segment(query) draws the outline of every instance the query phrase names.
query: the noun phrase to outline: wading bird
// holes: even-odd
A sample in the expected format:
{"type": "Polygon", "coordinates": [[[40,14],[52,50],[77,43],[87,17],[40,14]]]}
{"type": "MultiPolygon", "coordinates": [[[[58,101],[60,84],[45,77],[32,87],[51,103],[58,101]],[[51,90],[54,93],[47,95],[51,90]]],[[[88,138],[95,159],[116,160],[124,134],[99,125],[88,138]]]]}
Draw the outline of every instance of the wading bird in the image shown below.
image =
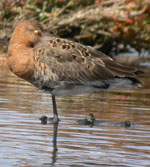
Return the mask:
{"type": "Polygon", "coordinates": [[[50,93],[52,95],[53,111],[53,122],[56,123],[59,121],[58,116],[55,98],[55,96],[71,94],[76,94],[98,92],[102,90],[116,89],[121,88],[128,88],[137,87],[141,82],[134,77],[137,71],[136,68],[128,67],[119,64],[112,59],[108,56],[99,51],[95,50],[92,48],[70,40],[57,37],[50,33],[46,33],[42,27],[37,21],[32,19],[23,21],[17,25],[12,35],[9,46],[8,51],[8,65],[11,71],[18,76],[26,80],[31,83],[36,87],[40,89],[50,93]]]}

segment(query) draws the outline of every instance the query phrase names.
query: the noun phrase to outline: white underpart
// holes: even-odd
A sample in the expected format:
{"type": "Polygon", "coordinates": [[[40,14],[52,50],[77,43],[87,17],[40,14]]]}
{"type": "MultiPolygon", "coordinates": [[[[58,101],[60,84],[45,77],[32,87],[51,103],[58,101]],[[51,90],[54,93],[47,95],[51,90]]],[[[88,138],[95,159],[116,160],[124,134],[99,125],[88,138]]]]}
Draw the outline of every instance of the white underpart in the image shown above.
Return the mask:
{"type": "Polygon", "coordinates": [[[48,92],[55,95],[59,96],[70,95],[84,94],[87,93],[98,92],[106,90],[119,89],[131,88],[136,87],[130,79],[124,78],[117,78],[105,80],[99,80],[90,82],[83,81],[81,84],[73,82],[57,81],[58,80],[54,81],[50,80],[50,78],[46,76],[45,77],[34,75],[35,80],[31,83],[40,89],[44,86],[48,88],[49,88],[48,92]],[[108,85],[108,89],[107,87],[106,85],[108,85]]]}
{"type": "Polygon", "coordinates": [[[106,90],[120,89],[131,88],[135,87],[136,86],[131,83],[133,82],[128,79],[123,79],[115,78],[117,79],[108,80],[104,82],[107,83],[111,85],[107,88],[103,88],[104,84],[105,83],[102,81],[98,81],[91,83],[83,85],[73,85],[73,84],[68,87],[68,86],[64,84],[66,83],[60,83],[59,87],[58,85],[57,85],[52,92],[49,93],[53,94],[57,96],[72,95],[84,94],[87,93],[98,92],[106,90]],[[91,85],[99,86],[99,88],[94,87],[91,85]]]}

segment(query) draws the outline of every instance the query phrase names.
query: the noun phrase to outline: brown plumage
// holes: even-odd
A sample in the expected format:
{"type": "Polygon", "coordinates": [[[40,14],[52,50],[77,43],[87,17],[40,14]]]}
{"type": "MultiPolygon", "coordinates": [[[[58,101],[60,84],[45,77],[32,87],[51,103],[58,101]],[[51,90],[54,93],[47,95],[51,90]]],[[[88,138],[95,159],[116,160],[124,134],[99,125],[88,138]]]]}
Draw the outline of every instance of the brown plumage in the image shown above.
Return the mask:
{"type": "Polygon", "coordinates": [[[37,87],[44,90],[49,92],[52,94],[54,117],[54,122],[58,122],[58,118],[55,99],[55,95],[75,94],[82,93],[97,92],[101,90],[132,87],[137,86],[141,83],[135,77],[136,68],[128,67],[121,65],[117,63],[112,59],[104,54],[90,47],[65,39],[60,38],[53,35],[45,33],[41,25],[37,21],[33,20],[28,20],[20,23],[16,28],[11,38],[9,47],[8,52],[8,65],[11,71],[15,73],[18,76],[30,82],[37,87]]]}

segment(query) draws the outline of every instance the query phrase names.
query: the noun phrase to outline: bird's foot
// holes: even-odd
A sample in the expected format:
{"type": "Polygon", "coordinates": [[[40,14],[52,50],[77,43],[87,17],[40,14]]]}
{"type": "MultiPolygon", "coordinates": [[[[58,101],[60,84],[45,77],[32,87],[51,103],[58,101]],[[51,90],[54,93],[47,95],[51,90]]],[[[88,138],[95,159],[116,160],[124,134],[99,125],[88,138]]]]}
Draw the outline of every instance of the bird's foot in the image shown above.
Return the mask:
{"type": "Polygon", "coordinates": [[[58,117],[59,116],[54,115],[53,119],[53,123],[56,124],[58,124],[60,120],[58,117]]]}

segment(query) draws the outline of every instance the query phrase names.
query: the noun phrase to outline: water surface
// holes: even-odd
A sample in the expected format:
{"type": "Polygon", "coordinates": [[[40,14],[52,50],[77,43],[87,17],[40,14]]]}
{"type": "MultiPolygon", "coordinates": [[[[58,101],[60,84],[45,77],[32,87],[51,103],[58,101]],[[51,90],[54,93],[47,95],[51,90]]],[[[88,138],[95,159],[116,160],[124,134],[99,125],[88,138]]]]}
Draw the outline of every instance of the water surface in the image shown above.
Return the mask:
{"type": "Polygon", "coordinates": [[[61,121],[58,127],[58,133],[55,132],[57,128],[50,124],[44,125],[40,123],[39,117],[44,114],[52,117],[52,107],[51,98],[49,95],[39,91],[28,83],[14,76],[10,73],[0,69],[0,167],[10,167],[14,166],[23,167],[47,167],[51,166],[62,167],[70,166],[75,167],[104,166],[125,167],[146,167],[150,166],[150,83],[150,78],[147,73],[139,78],[145,83],[141,89],[119,90],[92,94],[88,95],[59,97],[57,100],[59,114],[61,121]],[[76,121],[86,118],[91,111],[101,124],[91,127],[85,125],[81,125],[76,121]],[[119,123],[129,120],[132,124],[132,126],[127,128],[119,125],[119,123]]]}

